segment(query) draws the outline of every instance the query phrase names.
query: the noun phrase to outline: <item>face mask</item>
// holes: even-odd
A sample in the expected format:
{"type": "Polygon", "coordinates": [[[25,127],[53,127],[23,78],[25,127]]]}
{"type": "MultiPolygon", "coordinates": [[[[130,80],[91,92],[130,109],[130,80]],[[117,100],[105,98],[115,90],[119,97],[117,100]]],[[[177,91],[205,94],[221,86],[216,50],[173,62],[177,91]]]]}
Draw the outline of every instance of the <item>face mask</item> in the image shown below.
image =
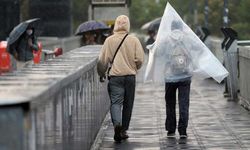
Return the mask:
{"type": "Polygon", "coordinates": [[[33,32],[33,30],[28,30],[25,32],[29,35],[31,35],[33,32]]]}

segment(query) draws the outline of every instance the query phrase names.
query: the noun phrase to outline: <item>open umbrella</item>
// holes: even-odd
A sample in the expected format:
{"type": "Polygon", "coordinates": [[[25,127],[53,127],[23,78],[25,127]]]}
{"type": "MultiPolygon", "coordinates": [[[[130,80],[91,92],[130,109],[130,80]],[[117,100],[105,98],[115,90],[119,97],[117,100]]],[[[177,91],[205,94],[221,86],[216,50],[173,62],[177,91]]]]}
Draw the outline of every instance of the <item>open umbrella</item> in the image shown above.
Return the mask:
{"type": "Polygon", "coordinates": [[[36,28],[35,27],[37,26],[36,22],[40,20],[40,18],[33,18],[35,19],[31,19],[23,22],[18,25],[13,29],[9,35],[8,42],[8,43],[7,47],[17,41],[21,35],[25,32],[28,26],[36,28]]]}
{"type": "Polygon", "coordinates": [[[155,31],[157,31],[159,27],[161,21],[161,17],[160,17],[158,18],[157,18],[149,22],[148,22],[141,27],[142,30],[155,31]]]}
{"type": "Polygon", "coordinates": [[[96,20],[90,20],[92,21],[88,21],[83,23],[79,25],[75,33],[75,35],[81,35],[87,32],[89,32],[99,30],[106,30],[110,29],[109,27],[102,22],[94,21],[96,20]]]}

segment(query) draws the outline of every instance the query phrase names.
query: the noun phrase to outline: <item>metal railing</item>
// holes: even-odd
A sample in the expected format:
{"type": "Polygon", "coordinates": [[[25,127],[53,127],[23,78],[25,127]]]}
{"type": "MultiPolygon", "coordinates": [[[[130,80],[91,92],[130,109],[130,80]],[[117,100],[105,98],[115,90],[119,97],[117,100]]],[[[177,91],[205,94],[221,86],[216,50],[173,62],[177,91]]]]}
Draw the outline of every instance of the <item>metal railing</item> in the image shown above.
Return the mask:
{"type": "Polygon", "coordinates": [[[250,46],[250,40],[239,40],[241,41],[237,41],[238,46],[250,46]]]}
{"type": "Polygon", "coordinates": [[[221,45],[223,47],[221,47],[224,54],[224,64],[229,73],[228,77],[226,79],[225,89],[224,96],[228,97],[228,100],[238,100],[237,94],[238,95],[239,84],[238,75],[239,77],[238,58],[237,39],[238,35],[236,31],[235,31],[231,28],[221,28],[221,32],[222,31],[224,35],[224,39],[221,45]]]}
{"type": "Polygon", "coordinates": [[[248,46],[239,46],[239,66],[239,93],[238,98],[239,96],[240,103],[243,107],[250,111],[250,94],[249,96],[250,90],[250,82],[249,78],[250,72],[249,68],[250,64],[250,47],[248,46]]]}
{"type": "Polygon", "coordinates": [[[88,46],[73,50],[61,56],[40,64],[27,66],[21,70],[0,76],[0,138],[0,149],[31,150],[42,150],[46,149],[61,150],[76,150],[89,149],[94,139],[109,108],[109,104],[108,95],[106,89],[106,83],[100,83],[96,70],[97,57],[99,52],[100,46],[88,46]]]}

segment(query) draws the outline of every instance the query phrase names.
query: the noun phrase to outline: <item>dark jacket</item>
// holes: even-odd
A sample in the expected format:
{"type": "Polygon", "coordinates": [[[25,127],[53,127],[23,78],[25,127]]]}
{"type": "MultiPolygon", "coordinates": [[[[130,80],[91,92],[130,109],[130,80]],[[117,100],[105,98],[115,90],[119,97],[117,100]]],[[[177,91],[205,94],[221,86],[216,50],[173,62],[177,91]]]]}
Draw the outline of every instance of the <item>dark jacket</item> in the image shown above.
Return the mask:
{"type": "Polygon", "coordinates": [[[17,54],[17,60],[22,61],[24,62],[29,61],[33,59],[33,50],[37,51],[38,50],[38,46],[37,41],[35,37],[29,37],[28,35],[24,34],[24,35],[20,37],[19,42],[18,40],[17,44],[13,45],[13,49],[17,54]],[[29,46],[28,41],[29,38],[32,38],[32,44],[33,42],[32,46],[29,46]]]}
{"type": "Polygon", "coordinates": [[[155,41],[156,40],[152,37],[151,37],[146,41],[146,45],[150,45],[154,43],[155,41]]]}

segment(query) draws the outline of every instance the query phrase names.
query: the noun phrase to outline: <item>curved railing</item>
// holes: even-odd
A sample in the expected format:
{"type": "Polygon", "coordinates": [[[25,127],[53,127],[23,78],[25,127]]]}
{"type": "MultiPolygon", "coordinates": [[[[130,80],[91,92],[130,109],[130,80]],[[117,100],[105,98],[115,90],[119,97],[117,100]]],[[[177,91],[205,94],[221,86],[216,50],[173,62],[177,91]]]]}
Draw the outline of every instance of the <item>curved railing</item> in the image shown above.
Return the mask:
{"type": "Polygon", "coordinates": [[[108,95],[106,89],[106,83],[100,83],[96,69],[97,57],[101,46],[86,46],[71,51],[61,56],[37,65],[26,66],[22,70],[0,76],[0,149],[30,150],[45,149],[57,150],[68,149],[76,150],[81,149],[89,149],[94,140],[104,118],[109,108],[109,104],[108,95]]]}

